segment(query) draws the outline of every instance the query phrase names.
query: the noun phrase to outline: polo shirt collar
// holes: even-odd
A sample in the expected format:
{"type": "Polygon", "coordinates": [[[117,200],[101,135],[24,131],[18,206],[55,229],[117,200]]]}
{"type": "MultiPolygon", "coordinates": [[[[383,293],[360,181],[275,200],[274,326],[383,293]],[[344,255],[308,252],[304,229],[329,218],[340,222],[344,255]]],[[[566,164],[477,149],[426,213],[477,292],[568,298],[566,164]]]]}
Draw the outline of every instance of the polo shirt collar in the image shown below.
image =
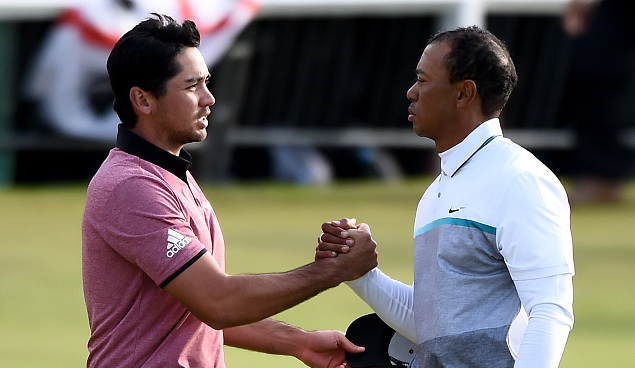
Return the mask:
{"type": "Polygon", "coordinates": [[[116,144],[117,147],[127,153],[133,155],[158,166],[170,172],[185,182],[187,182],[187,172],[191,166],[191,155],[182,148],[178,157],[152,144],[121,125],[118,126],[118,132],[116,144]]]}
{"type": "Polygon", "coordinates": [[[475,129],[461,142],[455,146],[438,154],[441,159],[441,166],[442,174],[448,176],[452,176],[479,150],[490,141],[493,137],[502,135],[502,130],[498,118],[494,118],[486,121],[481,124],[475,129]]]}

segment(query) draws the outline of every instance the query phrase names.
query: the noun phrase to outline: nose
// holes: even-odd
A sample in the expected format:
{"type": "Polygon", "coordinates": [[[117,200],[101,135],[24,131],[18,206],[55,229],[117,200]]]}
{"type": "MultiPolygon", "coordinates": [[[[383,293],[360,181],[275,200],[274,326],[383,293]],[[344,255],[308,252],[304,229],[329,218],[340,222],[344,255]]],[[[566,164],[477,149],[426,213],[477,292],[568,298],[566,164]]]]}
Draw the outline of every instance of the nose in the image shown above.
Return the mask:
{"type": "Polygon", "coordinates": [[[203,97],[202,95],[199,103],[203,106],[212,106],[214,105],[216,101],[214,96],[211,92],[206,86],[204,89],[203,97]]]}
{"type": "Polygon", "coordinates": [[[413,102],[417,100],[418,94],[418,92],[416,92],[416,83],[409,88],[406,94],[407,99],[413,102]]]}

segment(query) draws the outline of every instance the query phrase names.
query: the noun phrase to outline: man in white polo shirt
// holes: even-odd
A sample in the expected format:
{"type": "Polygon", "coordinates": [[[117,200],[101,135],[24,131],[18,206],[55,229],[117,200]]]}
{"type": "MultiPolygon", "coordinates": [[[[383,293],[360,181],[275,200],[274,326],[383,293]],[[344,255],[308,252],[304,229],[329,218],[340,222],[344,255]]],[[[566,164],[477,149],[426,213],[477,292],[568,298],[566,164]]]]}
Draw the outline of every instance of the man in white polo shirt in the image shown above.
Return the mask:
{"type": "MultiPolygon", "coordinates": [[[[431,38],[416,68],[417,80],[407,93],[410,103],[408,120],[412,122],[415,134],[433,139],[441,160],[441,173],[425,192],[418,206],[414,226],[414,286],[390,279],[377,268],[348,284],[389,325],[419,345],[411,367],[555,367],[559,364],[573,321],[573,296],[572,277],[574,273],[568,199],[564,189],[556,176],[530,153],[503,136],[498,117],[517,81],[514,65],[503,43],[489,32],[475,26],[439,33],[431,38]]],[[[353,220],[324,223],[316,258],[329,257],[347,251],[340,230],[356,227],[353,220]]]]}

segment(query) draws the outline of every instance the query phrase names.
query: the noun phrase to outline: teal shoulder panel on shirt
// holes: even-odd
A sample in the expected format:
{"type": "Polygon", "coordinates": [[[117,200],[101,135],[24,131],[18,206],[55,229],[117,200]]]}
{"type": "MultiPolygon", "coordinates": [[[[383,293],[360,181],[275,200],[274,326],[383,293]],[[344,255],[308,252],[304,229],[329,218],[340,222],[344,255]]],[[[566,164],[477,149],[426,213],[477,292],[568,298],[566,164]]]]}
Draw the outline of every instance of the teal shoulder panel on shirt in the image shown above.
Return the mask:
{"type": "Polygon", "coordinates": [[[445,225],[450,225],[468,227],[476,228],[484,232],[496,235],[496,228],[488,225],[484,224],[471,220],[458,218],[453,218],[447,217],[445,218],[438,219],[414,231],[414,238],[438,226],[445,225]]]}

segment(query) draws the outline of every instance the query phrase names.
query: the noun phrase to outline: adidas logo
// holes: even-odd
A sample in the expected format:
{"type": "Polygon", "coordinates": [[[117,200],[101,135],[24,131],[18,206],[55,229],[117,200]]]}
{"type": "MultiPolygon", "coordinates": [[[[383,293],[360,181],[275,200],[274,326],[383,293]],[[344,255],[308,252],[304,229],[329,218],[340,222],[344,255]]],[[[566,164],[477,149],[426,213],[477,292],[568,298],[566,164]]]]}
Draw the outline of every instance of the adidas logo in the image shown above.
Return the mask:
{"type": "Polygon", "coordinates": [[[166,254],[168,258],[172,258],[175,255],[183,248],[187,246],[192,240],[190,237],[181,234],[171,229],[168,229],[167,248],[167,252],[166,254]]]}

